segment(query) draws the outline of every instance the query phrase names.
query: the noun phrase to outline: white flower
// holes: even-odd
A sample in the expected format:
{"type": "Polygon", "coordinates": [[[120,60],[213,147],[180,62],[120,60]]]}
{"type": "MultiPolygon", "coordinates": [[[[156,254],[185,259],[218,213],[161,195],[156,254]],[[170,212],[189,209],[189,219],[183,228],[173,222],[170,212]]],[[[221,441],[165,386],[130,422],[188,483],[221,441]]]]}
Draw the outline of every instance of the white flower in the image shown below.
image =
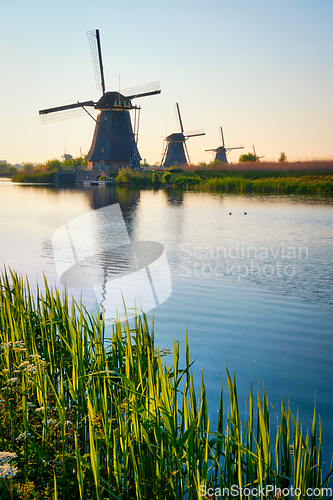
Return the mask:
{"type": "Polygon", "coordinates": [[[38,354],[33,354],[29,356],[30,358],[37,359],[41,359],[41,356],[38,354]]]}
{"type": "Polygon", "coordinates": [[[13,467],[9,464],[4,464],[6,465],[0,465],[0,478],[13,477],[18,473],[18,469],[17,467],[13,467]]]}
{"type": "Polygon", "coordinates": [[[39,412],[45,411],[45,407],[44,406],[39,408],[38,408],[34,411],[39,412]]]}
{"type": "Polygon", "coordinates": [[[30,364],[26,367],[25,371],[30,372],[34,372],[38,371],[38,369],[34,364],[30,364]]]}
{"type": "Polygon", "coordinates": [[[8,384],[9,383],[13,384],[18,382],[18,379],[14,377],[14,378],[9,379],[5,382],[8,384]]]}
{"type": "Polygon", "coordinates": [[[6,463],[13,458],[17,458],[17,454],[15,453],[7,452],[4,451],[0,452],[0,464],[2,464],[6,463]]]}
{"type": "Polygon", "coordinates": [[[155,349],[154,352],[154,356],[156,357],[158,356],[158,352],[159,352],[161,357],[164,356],[171,354],[172,354],[172,352],[171,350],[167,348],[162,348],[164,349],[155,349]]]}
{"type": "Polygon", "coordinates": [[[21,440],[26,438],[27,437],[31,436],[31,433],[27,433],[25,430],[25,432],[19,435],[16,439],[17,440],[21,440]]]}
{"type": "Polygon", "coordinates": [[[3,369],[2,372],[4,373],[8,373],[9,371],[9,369],[3,369]]]}
{"type": "Polygon", "coordinates": [[[7,342],[9,343],[4,342],[2,344],[1,342],[1,347],[2,349],[6,349],[10,347],[12,347],[12,342],[7,342]]]}
{"type": "Polygon", "coordinates": [[[30,364],[31,363],[27,360],[23,362],[19,365],[18,369],[19,368],[21,368],[25,367],[25,366],[30,364]]]}

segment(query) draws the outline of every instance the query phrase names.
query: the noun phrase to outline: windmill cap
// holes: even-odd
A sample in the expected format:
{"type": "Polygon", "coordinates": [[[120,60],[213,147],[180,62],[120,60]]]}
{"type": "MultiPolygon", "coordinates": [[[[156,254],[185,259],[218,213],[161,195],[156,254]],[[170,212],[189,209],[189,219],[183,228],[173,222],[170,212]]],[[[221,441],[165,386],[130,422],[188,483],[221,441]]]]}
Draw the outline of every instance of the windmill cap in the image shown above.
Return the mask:
{"type": "Polygon", "coordinates": [[[184,134],[180,133],[174,133],[166,137],[166,140],[172,142],[183,142],[185,141],[185,137],[184,134]]]}
{"type": "Polygon", "coordinates": [[[117,100],[120,101],[125,101],[130,102],[130,99],[119,93],[120,92],[109,91],[104,94],[99,100],[96,104],[95,107],[97,109],[102,109],[108,107],[112,107],[117,100]]]}

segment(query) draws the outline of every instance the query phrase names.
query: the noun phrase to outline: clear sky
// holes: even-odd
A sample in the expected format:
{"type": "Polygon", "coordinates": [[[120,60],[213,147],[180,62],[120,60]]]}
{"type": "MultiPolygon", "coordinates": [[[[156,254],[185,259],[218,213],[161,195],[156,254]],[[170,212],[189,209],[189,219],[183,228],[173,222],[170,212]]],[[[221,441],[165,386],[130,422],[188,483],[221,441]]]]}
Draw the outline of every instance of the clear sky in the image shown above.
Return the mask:
{"type": "MultiPolygon", "coordinates": [[[[67,143],[66,152],[76,156],[89,150],[95,123],[87,116],[41,126],[38,110],[85,100],[98,100],[90,51],[86,31],[98,28],[100,32],[107,90],[118,90],[120,73],[121,88],[133,87],[160,80],[162,91],[160,95],[142,98],[134,102],[142,106],[138,147],[142,157],[152,164],[161,160],[164,136],[178,131],[174,104],[179,101],[185,132],[203,128],[207,136],[189,139],[187,143],[192,162],[211,161],[214,155],[204,150],[220,146],[219,126],[223,126],[227,146],[243,145],[248,153],[255,144],[257,155],[276,160],[282,150],[291,159],[333,158],[333,0],[130,0],[116,1],[59,0],[55,2],[35,0],[1,0],[0,159],[11,163],[38,162],[61,156],[67,143]]],[[[242,151],[230,152],[229,161],[236,161],[242,151]]]]}

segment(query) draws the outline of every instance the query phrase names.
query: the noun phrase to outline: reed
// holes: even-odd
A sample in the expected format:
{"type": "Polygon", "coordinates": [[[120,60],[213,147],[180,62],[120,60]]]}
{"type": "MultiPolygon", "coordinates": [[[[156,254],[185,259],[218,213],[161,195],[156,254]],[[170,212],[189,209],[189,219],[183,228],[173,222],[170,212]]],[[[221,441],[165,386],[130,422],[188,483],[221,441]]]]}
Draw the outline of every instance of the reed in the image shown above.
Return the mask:
{"type": "Polygon", "coordinates": [[[209,163],[210,164],[202,163],[195,165],[185,165],[182,169],[187,172],[207,171],[222,172],[227,172],[231,173],[236,172],[311,172],[333,172],[333,159],[313,159],[311,160],[278,162],[270,161],[234,163],[227,163],[216,161],[209,163]]]}
{"type": "MultiPolygon", "coordinates": [[[[62,294],[45,284],[45,292],[38,289],[33,294],[28,282],[12,272],[4,271],[0,281],[0,334],[1,338],[0,371],[0,498],[31,499],[187,499],[215,498],[217,493],[235,488],[289,488],[293,486],[302,489],[297,498],[329,498],[329,475],[323,479],[320,430],[315,411],[311,431],[303,430],[298,420],[282,402],[280,413],[272,416],[266,392],[254,399],[251,387],[245,418],[241,419],[235,377],[227,373],[229,404],[227,410],[222,389],[217,420],[213,421],[208,413],[206,391],[203,373],[199,391],[195,388],[187,339],[185,359],[181,362],[178,342],[174,342],[172,359],[168,363],[165,356],[171,351],[155,349],[153,324],[149,327],[145,314],[137,316],[132,326],[128,321],[115,323],[110,338],[105,338],[104,326],[100,319],[89,315],[82,304],[70,303],[66,291],[62,294]],[[1,457],[4,452],[11,463],[2,474],[1,457]],[[318,495],[306,493],[308,487],[321,489],[318,495]]],[[[276,491],[266,496],[273,498],[286,497],[288,493],[276,491]]],[[[252,496],[245,491],[232,496],[239,498],[252,496]]]]}
{"type": "Polygon", "coordinates": [[[32,172],[24,172],[23,170],[23,172],[15,174],[12,177],[12,182],[33,183],[52,183],[54,180],[54,175],[56,175],[52,172],[42,172],[38,171],[32,172]]]}
{"type": "Polygon", "coordinates": [[[244,193],[249,192],[265,194],[265,193],[284,194],[321,194],[332,195],[333,191],[333,175],[305,175],[301,177],[294,176],[274,177],[251,179],[240,176],[227,176],[207,179],[194,186],[194,188],[206,191],[218,191],[244,193]]]}

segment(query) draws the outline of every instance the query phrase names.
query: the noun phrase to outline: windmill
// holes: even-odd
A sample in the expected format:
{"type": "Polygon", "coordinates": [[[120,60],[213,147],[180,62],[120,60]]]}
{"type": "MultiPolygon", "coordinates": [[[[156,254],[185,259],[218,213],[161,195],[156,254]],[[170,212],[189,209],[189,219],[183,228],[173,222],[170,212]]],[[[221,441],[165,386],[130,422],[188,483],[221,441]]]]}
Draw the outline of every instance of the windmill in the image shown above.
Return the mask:
{"type": "Polygon", "coordinates": [[[216,160],[227,163],[227,154],[232,150],[237,149],[241,149],[245,148],[243,146],[235,147],[226,147],[225,144],[224,138],[223,131],[222,127],[220,127],[222,140],[222,146],[217,147],[219,148],[204,150],[207,151],[212,151],[216,152],[215,159],[213,160],[216,160]]]}
{"type": "Polygon", "coordinates": [[[253,152],[256,158],[256,161],[260,161],[261,158],[265,158],[265,156],[260,156],[260,157],[256,155],[255,147],[253,144],[253,152]]]}
{"type": "Polygon", "coordinates": [[[132,105],[132,100],[141,97],[157,94],[161,92],[158,82],[120,92],[114,91],[106,93],[99,30],[87,32],[91,50],[97,88],[103,93],[101,97],[96,103],[92,100],[41,110],[39,112],[43,123],[81,115],[86,112],[96,123],[91,146],[87,155],[88,165],[88,170],[116,170],[120,165],[135,168],[140,165],[140,157],[137,146],[140,108],[132,105]],[[99,112],[96,120],[86,108],[93,108],[99,112]],[[134,127],[134,133],[132,126],[129,110],[135,110],[134,127]]]}
{"type": "Polygon", "coordinates": [[[168,167],[172,165],[180,165],[189,164],[190,162],[188,151],[186,145],[186,140],[191,137],[205,135],[205,132],[184,134],[184,131],[178,103],[176,103],[177,110],[181,133],[174,133],[166,137],[165,140],[166,144],[162,155],[162,159],[161,163],[164,168],[168,167]]]}
{"type": "Polygon", "coordinates": [[[67,144],[67,140],[65,143],[64,154],[60,157],[62,158],[64,162],[68,160],[73,158],[73,156],[67,153],[66,154],[67,144]]]}

